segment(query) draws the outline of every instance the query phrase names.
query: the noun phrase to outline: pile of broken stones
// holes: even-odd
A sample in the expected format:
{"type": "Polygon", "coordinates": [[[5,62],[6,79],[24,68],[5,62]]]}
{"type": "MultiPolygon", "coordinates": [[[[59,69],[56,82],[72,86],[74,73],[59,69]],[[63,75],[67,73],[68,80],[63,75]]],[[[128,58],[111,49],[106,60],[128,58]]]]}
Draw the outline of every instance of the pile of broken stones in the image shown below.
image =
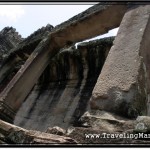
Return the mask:
{"type": "Polygon", "coordinates": [[[83,144],[138,144],[149,144],[150,142],[150,117],[146,116],[139,116],[134,120],[129,119],[118,116],[112,113],[107,112],[98,110],[94,111],[84,113],[84,114],[80,119],[80,127],[75,127],[71,126],[66,130],[56,126],[52,128],[48,128],[45,132],[43,132],[32,130],[27,130],[4,121],[0,120],[0,144],[76,144],[74,145],[83,144]]]}

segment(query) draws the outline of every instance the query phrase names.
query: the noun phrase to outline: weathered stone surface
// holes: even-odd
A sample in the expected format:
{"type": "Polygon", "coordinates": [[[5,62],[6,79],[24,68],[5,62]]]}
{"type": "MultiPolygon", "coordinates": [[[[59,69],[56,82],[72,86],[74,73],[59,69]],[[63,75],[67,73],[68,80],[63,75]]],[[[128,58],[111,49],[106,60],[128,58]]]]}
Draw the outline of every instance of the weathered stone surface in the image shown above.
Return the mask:
{"type": "Polygon", "coordinates": [[[46,133],[54,134],[58,135],[62,135],[60,136],[65,135],[66,131],[63,129],[57,126],[56,126],[52,128],[51,127],[46,130],[46,133]]]}
{"type": "Polygon", "coordinates": [[[83,40],[92,38],[92,37],[100,35],[106,33],[110,30],[119,26],[122,19],[127,9],[127,3],[125,2],[118,3],[116,2],[110,3],[112,2],[100,2],[92,7],[77,15],[62,23],[54,28],[54,32],[56,32],[58,33],[57,34],[55,34],[55,39],[59,45],[66,39],[68,39],[68,42],[71,43],[79,42],[83,40]],[[56,31],[62,31],[62,32],[58,32],[56,31]],[[65,31],[65,35],[63,32],[63,31],[65,31]]]}
{"type": "Polygon", "coordinates": [[[137,132],[146,133],[150,133],[150,117],[148,116],[138,116],[136,120],[135,127],[134,131],[137,132]]]}
{"type": "Polygon", "coordinates": [[[37,31],[22,42],[14,49],[11,52],[4,64],[7,66],[3,71],[9,70],[10,64],[13,63],[12,69],[17,66],[19,71],[14,78],[2,93],[3,98],[0,102],[1,119],[6,120],[11,122],[15,116],[14,122],[17,126],[10,124],[0,120],[0,144],[62,144],[66,143],[95,144],[150,144],[150,139],[138,139],[137,134],[142,132],[145,133],[150,133],[150,119],[146,116],[139,116],[136,121],[125,117],[135,117],[140,114],[144,114],[149,95],[149,52],[146,50],[150,42],[149,37],[150,30],[149,25],[150,6],[146,5],[136,6],[131,5],[123,19],[120,30],[109,55],[102,73],[102,78],[99,79],[95,88],[98,93],[100,89],[101,95],[97,95],[100,93],[93,94],[91,101],[91,111],[88,105],[94,86],[102,68],[110,48],[112,45],[113,38],[108,38],[80,44],[77,49],[73,46],[74,42],[85,39],[94,35],[105,32],[111,21],[111,28],[113,28],[121,17],[127,6],[119,7],[109,5],[102,7],[97,5],[74,17],[68,21],[58,26],[49,34],[49,30],[52,31],[52,26],[48,26],[48,31],[43,28],[37,31]],[[113,19],[107,20],[103,17],[109,16],[114,8],[122,13],[116,14],[116,12],[112,15],[113,19]],[[121,138],[127,134],[133,134],[134,138],[121,138]],[[24,66],[19,70],[20,62],[27,60],[24,66]],[[109,137],[98,138],[97,136],[109,133],[109,137]],[[99,19],[104,19],[104,22],[97,24],[99,19]],[[86,27],[93,23],[93,28],[86,27]],[[86,32],[82,27],[90,29],[86,32]],[[31,87],[35,84],[34,88],[31,91],[31,87]],[[11,99],[14,95],[16,100],[11,99]],[[118,19],[113,17],[117,15],[118,19]],[[24,127],[25,129],[18,127],[19,126],[24,127]],[[46,131],[46,133],[39,131],[46,131]],[[101,83],[103,90],[100,86],[101,83]],[[78,34],[73,32],[79,32],[78,34]],[[104,109],[102,112],[100,109],[104,109]],[[64,47],[63,49],[58,49],[64,47]]]}
{"type": "Polygon", "coordinates": [[[150,43],[149,37],[150,31],[150,5],[144,5],[138,6],[132,6],[126,13],[122,21],[116,38],[114,42],[114,46],[112,47],[106,60],[104,66],[95,86],[92,94],[91,103],[91,109],[100,109],[108,111],[117,113],[117,114],[126,116],[131,117],[135,117],[141,115],[147,114],[147,106],[149,90],[148,88],[149,80],[149,57],[149,53],[148,46],[150,43]]]}
{"type": "Polygon", "coordinates": [[[11,27],[6,27],[1,31],[0,32],[0,67],[1,65],[1,64],[5,57],[7,57],[7,55],[12,48],[17,47],[15,46],[23,40],[23,38],[22,40],[21,35],[17,34],[19,33],[15,31],[17,30],[11,27]]]}
{"type": "MultiPolygon", "coordinates": [[[[47,36],[52,29],[53,27],[49,24],[45,27],[43,27],[39,29],[32,34],[26,38],[22,40],[20,40],[20,42],[17,46],[17,43],[13,47],[9,44],[9,48],[8,46],[6,48],[5,43],[8,45],[9,42],[7,40],[7,42],[0,43],[1,46],[5,45],[5,50],[7,55],[5,57],[0,67],[0,92],[4,89],[9,82],[14,76],[24,63],[28,58],[29,56],[40,42],[43,38],[47,36]]],[[[9,32],[7,34],[3,31],[2,33],[5,33],[5,36],[9,37],[8,39],[11,43],[12,39],[10,39],[14,36],[15,38],[12,40],[18,37],[15,37],[14,33],[17,34],[15,31],[15,29],[11,28],[9,30],[6,28],[9,32]],[[11,36],[11,37],[8,36],[12,35],[11,36]]],[[[19,36],[18,38],[21,36],[17,35],[19,36]]],[[[5,39],[4,37],[3,39],[5,39]]],[[[17,39],[16,41],[17,42],[17,39]]]]}
{"type": "MultiPolygon", "coordinates": [[[[41,27],[43,28],[39,29],[25,39],[20,42],[16,47],[7,52],[7,56],[3,61],[0,68],[0,93],[4,89],[14,76],[24,63],[28,58],[31,53],[33,52],[36,47],[44,37],[48,36],[53,27],[52,26],[48,24],[46,27],[41,27]]],[[[15,116],[15,111],[8,105],[2,101],[0,101],[1,108],[0,109],[3,109],[0,111],[5,111],[5,113],[1,113],[4,115],[1,115],[1,119],[7,120],[7,121],[11,122],[13,116],[15,116]],[[4,114],[6,113],[7,115],[4,114]]]]}
{"type": "Polygon", "coordinates": [[[123,132],[127,130],[130,130],[134,128],[134,122],[133,120],[129,120],[125,118],[120,117],[108,112],[102,111],[100,111],[96,110],[98,111],[93,111],[89,113],[90,112],[86,112],[80,119],[81,122],[84,127],[90,127],[95,130],[106,131],[114,133],[117,132],[123,132]]]}
{"type": "Polygon", "coordinates": [[[51,134],[46,133],[32,130],[27,130],[16,126],[8,123],[1,120],[0,121],[0,140],[2,141],[2,145],[3,143],[12,144],[56,144],[54,143],[59,144],[67,143],[65,144],[74,143],[75,145],[76,141],[68,137],[62,136],[51,134]]]}
{"type": "Polygon", "coordinates": [[[14,124],[29,129],[34,129],[44,131],[49,127],[58,126],[65,129],[69,126],[75,124],[77,125],[79,119],[83,114],[86,110],[88,106],[89,100],[91,96],[93,88],[96,82],[101,70],[108,52],[113,43],[114,37],[108,37],[110,38],[105,38],[83,43],[77,46],[77,48],[73,47],[65,48],[60,50],[60,51],[56,56],[51,59],[49,64],[39,79],[38,83],[35,86],[20,108],[15,117],[14,124]]]}
{"type": "Polygon", "coordinates": [[[11,48],[10,55],[9,57],[14,54],[17,55],[23,59],[23,53],[30,55],[36,47],[43,39],[44,38],[49,35],[49,34],[53,29],[54,27],[52,25],[48,24],[46,26],[39,29],[34,32],[30,35],[17,45],[17,47],[16,47],[12,49],[11,48]]]}
{"type": "Polygon", "coordinates": [[[43,39],[38,45],[34,51],[22,67],[17,73],[7,86],[1,93],[0,97],[0,101],[3,101],[10,106],[11,106],[14,111],[17,111],[23,102],[26,97],[29,93],[48,64],[49,63],[49,59],[53,57],[59,50],[69,43],[72,43],[84,40],[95,36],[101,34],[108,32],[109,30],[113,28],[118,27],[125,12],[128,6],[124,5],[108,5],[104,7],[101,5],[97,5],[92,8],[96,7],[96,11],[92,11],[88,13],[84,13],[78,17],[72,20],[69,24],[65,25],[63,24],[51,32],[48,38],[43,39]],[[117,12],[119,11],[120,13],[117,12]],[[13,101],[12,99],[13,96],[13,101]]]}
{"type": "MultiPolygon", "coordinates": [[[[138,139],[137,135],[133,136],[132,135],[130,139],[128,134],[127,136],[125,132],[109,132],[105,130],[98,130],[90,128],[86,128],[76,127],[75,128],[71,130],[73,131],[69,133],[68,136],[74,139],[80,144],[92,145],[93,143],[93,147],[96,144],[100,144],[101,147],[103,143],[104,145],[102,146],[110,146],[116,144],[119,146],[123,146],[127,145],[132,146],[138,145],[139,146],[144,144],[145,147],[146,143],[148,145],[150,144],[150,140],[148,139],[138,139]],[[122,138],[126,136],[127,138],[122,138]]],[[[132,133],[133,135],[133,132],[132,133]]]]}
{"type": "Polygon", "coordinates": [[[95,110],[90,112],[91,113],[87,112],[80,118],[80,122],[81,121],[83,126],[81,127],[69,127],[66,133],[66,135],[75,139],[78,143],[87,144],[128,144],[128,145],[132,144],[132,145],[136,144],[140,145],[141,144],[150,144],[150,139],[148,138],[150,135],[145,135],[145,138],[143,133],[146,131],[142,130],[135,130],[137,129],[136,127],[137,123],[145,123],[145,128],[149,123],[149,117],[145,116],[139,116],[136,120],[132,120],[118,116],[115,114],[104,111],[95,110]]]}

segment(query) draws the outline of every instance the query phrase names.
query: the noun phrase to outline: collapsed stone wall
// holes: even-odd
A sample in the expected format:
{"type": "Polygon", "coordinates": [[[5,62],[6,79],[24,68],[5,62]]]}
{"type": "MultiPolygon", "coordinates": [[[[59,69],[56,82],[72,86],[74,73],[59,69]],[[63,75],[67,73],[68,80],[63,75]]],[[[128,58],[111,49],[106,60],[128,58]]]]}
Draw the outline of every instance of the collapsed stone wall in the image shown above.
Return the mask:
{"type": "Polygon", "coordinates": [[[73,47],[65,48],[61,50],[56,56],[51,59],[49,64],[41,76],[38,82],[28,96],[20,108],[15,118],[14,123],[19,126],[29,129],[34,129],[42,131],[45,131],[48,127],[59,126],[63,128],[66,128],[71,125],[74,126],[80,126],[79,118],[81,117],[88,108],[88,104],[94,87],[110,48],[111,48],[114,38],[115,37],[111,37],[80,44],[77,48],[73,47]]]}
{"type": "MultiPolygon", "coordinates": [[[[62,49],[50,62],[48,66],[43,73],[34,88],[31,92],[18,112],[15,119],[14,123],[18,125],[23,127],[37,129],[42,131],[46,130],[48,126],[59,125],[65,128],[69,126],[70,124],[75,125],[79,125],[79,121],[78,121],[81,116],[86,111],[90,97],[98,76],[99,75],[110,48],[115,37],[109,37],[111,38],[106,38],[89,42],[81,43],[76,49],[75,46],[62,49]],[[44,128],[41,120],[38,127],[35,127],[37,119],[39,115],[43,110],[41,106],[36,108],[36,107],[42,100],[43,105],[43,109],[48,103],[48,101],[53,103],[49,107],[49,113],[45,108],[45,116],[52,113],[54,108],[60,103],[62,103],[62,107],[66,108],[57,108],[56,112],[63,112],[63,116],[59,117],[52,123],[54,124],[50,123],[50,117],[47,121],[44,128]],[[36,111],[36,115],[32,112],[36,111]],[[33,105],[28,104],[33,102],[33,105]],[[67,97],[68,101],[65,103],[67,97]],[[21,115],[24,114],[24,116],[21,115]]],[[[6,86],[29,56],[30,54],[36,47],[43,37],[47,36],[53,27],[50,24],[36,31],[28,37],[20,42],[16,47],[12,48],[9,52],[7,50],[6,56],[2,63],[1,68],[1,72],[5,71],[1,77],[1,85],[0,83],[1,91],[6,86]],[[7,65],[9,69],[5,70],[7,65]],[[2,76],[4,78],[2,81],[2,76]]],[[[41,116],[43,119],[44,117],[42,114],[41,116]]]]}
{"type": "MultiPolygon", "coordinates": [[[[140,132],[149,133],[149,117],[143,116],[139,116],[136,120],[138,124],[134,128],[135,118],[139,115],[147,115],[147,103],[149,103],[149,57],[149,53],[147,49],[149,44],[149,37],[148,39],[150,20],[149,22],[150,8],[148,5],[130,6],[126,12],[126,6],[122,7],[118,7],[122,13],[117,12],[120,16],[118,21],[111,20],[111,24],[107,22],[108,18],[102,23],[100,28],[97,18],[104,18],[114,10],[116,6],[105,7],[102,9],[98,5],[94,8],[98,8],[94,14],[85,16],[79,15],[79,19],[75,17],[73,23],[69,21],[57,27],[50,33],[48,37],[42,37],[40,44],[35,44],[31,55],[32,50],[28,52],[19,50],[13,51],[10,55],[14,60],[13,65],[18,63],[18,57],[21,61],[27,59],[29,54],[30,57],[3,91],[0,98],[0,104],[1,118],[10,122],[14,119],[15,111],[19,110],[15,118],[14,123],[28,129],[34,129],[44,131],[48,128],[47,132],[52,132],[63,131],[57,127],[51,128],[56,125],[65,128],[69,126],[80,126],[88,128],[75,128],[68,132],[72,132],[71,136],[80,141],[91,143],[83,138],[83,133],[91,131],[93,133],[102,132],[121,133],[129,133],[140,132]],[[80,44],[77,49],[72,47],[59,50],[67,44],[71,44],[104,32],[117,25],[125,12],[126,13],[122,20],[119,32],[112,48],[110,49],[112,42],[111,38],[101,40],[93,44],[89,43],[80,44]],[[85,33],[85,25],[90,26],[90,22],[95,26],[85,33]],[[107,59],[103,68],[103,66],[106,56],[107,59]],[[89,100],[91,96],[90,107],[89,100]],[[107,55],[110,48],[109,56],[107,55]],[[14,96],[13,102],[11,97],[14,96]],[[81,31],[81,35],[80,33],[75,31],[81,31]]],[[[17,137],[21,140],[20,136],[24,138],[22,143],[26,142],[26,138],[34,137],[31,140],[33,142],[44,138],[37,133],[35,137],[32,132],[20,129],[16,131],[17,127],[0,121],[0,142],[10,142],[18,143],[17,137]],[[8,132],[5,128],[5,124],[8,128],[8,132]]],[[[12,66],[4,61],[0,75],[0,80],[12,66]]],[[[126,143],[138,142],[133,140],[125,140],[126,143]]],[[[109,140],[100,140],[99,142],[107,143],[109,140]]],[[[50,138],[52,137],[42,133],[46,137],[50,138]]],[[[121,140],[116,142],[120,143],[125,142],[121,140]]],[[[26,45],[31,42],[27,40],[26,45]]],[[[94,140],[93,143],[99,143],[94,140]]],[[[116,16],[116,12],[112,14],[116,16]]],[[[114,19],[119,17],[112,17],[114,19]]],[[[32,34],[29,39],[32,38],[32,34]]],[[[140,140],[139,142],[144,142],[140,140]]]]}
{"type": "MultiPolygon", "coordinates": [[[[2,115],[0,117],[6,121],[13,122],[16,113],[30,92],[49,63],[50,59],[59,52],[60,49],[69,44],[78,42],[83,40],[88,39],[97,35],[103,34],[116,27],[118,27],[126,10],[127,10],[127,5],[111,5],[111,4],[104,7],[101,5],[96,5],[92,7],[92,10],[96,9],[96,11],[92,11],[87,10],[80,14],[75,16],[73,20],[69,20],[59,25],[55,28],[45,37],[41,41],[30,55],[30,56],[25,62],[19,70],[12,79],[2,91],[0,94],[0,111],[2,115]]],[[[1,73],[0,77],[3,76],[5,71],[10,69],[12,61],[11,63],[5,65],[8,67],[4,67],[4,70],[0,72],[1,73]]],[[[125,4],[127,3],[122,3],[125,4]]]]}

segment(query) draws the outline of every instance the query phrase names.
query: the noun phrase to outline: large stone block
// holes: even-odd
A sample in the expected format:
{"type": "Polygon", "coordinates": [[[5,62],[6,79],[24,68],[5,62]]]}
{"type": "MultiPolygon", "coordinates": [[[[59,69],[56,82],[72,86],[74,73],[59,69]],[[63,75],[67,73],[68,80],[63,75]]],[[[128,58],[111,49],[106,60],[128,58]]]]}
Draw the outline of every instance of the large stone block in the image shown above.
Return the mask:
{"type": "Polygon", "coordinates": [[[133,6],[128,9],[121,23],[117,37],[115,39],[114,44],[111,49],[106,60],[101,73],[98,79],[92,94],[90,105],[92,109],[100,109],[112,112],[129,117],[135,117],[138,115],[147,115],[147,106],[150,81],[149,83],[150,56],[149,58],[150,52],[149,50],[150,40],[149,36],[150,32],[150,5],[136,5],[138,6],[133,6]]]}
{"type": "Polygon", "coordinates": [[[23,128],[21,128],[17,126],[10,124],[1,120],[0,121],[0,143],[3,144],[36,144],[70,144],[74,144],[78,143],[74,140],[68,137],[52,134],[41,132],[34,130],[27,130],[23,128]]]}

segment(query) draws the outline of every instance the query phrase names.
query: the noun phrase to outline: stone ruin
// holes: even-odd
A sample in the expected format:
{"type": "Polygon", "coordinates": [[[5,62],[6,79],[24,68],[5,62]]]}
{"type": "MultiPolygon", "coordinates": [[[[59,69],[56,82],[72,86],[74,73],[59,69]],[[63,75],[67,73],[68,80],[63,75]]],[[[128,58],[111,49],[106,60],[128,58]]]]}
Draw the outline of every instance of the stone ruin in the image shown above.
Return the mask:
{"type": "Polygon", "coordinates": [[[113,134],[136,134],[141,133],[148,134],[150,131],[150,99],[150,72],[150,58],[148,48],[150,41],[148,37],[150,30],[150,5],[144,3],[126,2],[118,3],[102,2],[94,6],[55,27],[49,24],[45,27],[43,27],[24,39],[11,27],[4,28],[0,33],[0,129],[0,144],[62,144],[66,143],[75,144],[141,144],[150,144],[150,140],[145,137],[141,138],[112,138],[108,140],[107,138],[86,138],[85,134],[100,134],[104,133],[113,134]],[[75,46],[76,43],[103,34],[119,26],[119,30],[116,37],[110,37],[87,42],[83,42],[75,46]]]}

